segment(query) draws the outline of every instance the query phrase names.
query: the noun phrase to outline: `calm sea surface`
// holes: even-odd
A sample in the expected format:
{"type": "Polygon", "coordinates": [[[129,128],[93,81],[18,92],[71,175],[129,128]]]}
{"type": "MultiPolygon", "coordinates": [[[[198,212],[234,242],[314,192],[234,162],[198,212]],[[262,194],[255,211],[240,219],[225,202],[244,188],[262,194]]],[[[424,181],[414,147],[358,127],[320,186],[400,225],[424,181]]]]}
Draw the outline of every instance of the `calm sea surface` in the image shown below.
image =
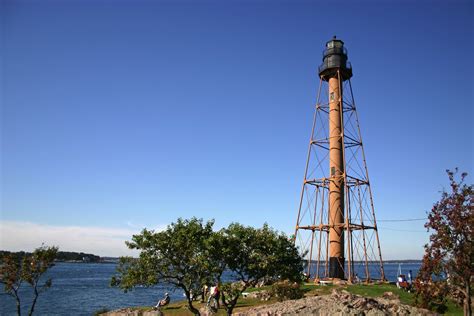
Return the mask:
{"type": "MultiPolygon", "coordinates": [[[[150,288],[137,288],[125,294],[118,289],[109,287],[110,279],[115,270],[115,264],[62,263],[58,263],[47,272],[53,279],[53,286],[45,292],[40,295],[34,311],[36,315],[93,315],[95,311],[104,308],[111,310],[131,306],[149,306],[155,304],[157,300],[163,296],[165,292],[169,291],[172,301],[183,300],[183,294],[181,290],[172,290],[169,286],[161,285],[150,288]]],[[[2,287],[0,297],[0,315],[16,315],[16,307],[14,298],[4,293],[2,287]]],[[[398,263],[385,263],[385,273],[388,280],[395,281],[399,265],[398,263]]],[[[22,312],[26,315],[31,301],[31,293],[26,286],[21,293],[22,301],[22,312]]],[[[406,273],[411,269],[415,277],[421,263],[405,263],[401,265],[402,273],[406,273]]],[[[374,273],[370,274],[376,277],[374,273]]]]}

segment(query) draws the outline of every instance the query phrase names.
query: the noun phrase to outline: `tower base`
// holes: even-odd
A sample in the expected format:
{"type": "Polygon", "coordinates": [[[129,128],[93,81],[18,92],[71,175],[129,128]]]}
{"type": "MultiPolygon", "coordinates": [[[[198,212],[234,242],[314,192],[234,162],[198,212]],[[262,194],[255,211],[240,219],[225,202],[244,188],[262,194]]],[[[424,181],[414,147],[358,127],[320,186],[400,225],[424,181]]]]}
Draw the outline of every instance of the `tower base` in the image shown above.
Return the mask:
{"type": "Polygon", "coordinates": [[[345,275],[344,270],[345,257],[330,257],[329,260],[329,277],[332,278],[344,279],[345,275]]]}

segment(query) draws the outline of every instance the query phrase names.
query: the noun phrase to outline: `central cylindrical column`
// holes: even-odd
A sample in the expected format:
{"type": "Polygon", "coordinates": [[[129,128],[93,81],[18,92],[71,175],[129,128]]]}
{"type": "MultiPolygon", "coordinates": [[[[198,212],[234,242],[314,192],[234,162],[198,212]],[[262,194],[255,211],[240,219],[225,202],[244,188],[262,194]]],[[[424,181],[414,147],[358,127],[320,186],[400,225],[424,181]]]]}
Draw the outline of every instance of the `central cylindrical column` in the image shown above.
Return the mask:
{"type": "Polygon", "coordinates": [[[342,97],[342,93],[338,76],[330,78],[328,82],[329,88],[329,156],[330,163],[329,200],[329,240],[330,244],[329,255],[329,277],[344,279],[344,234],[343,230],[344,220],[344,178],[343,174],[344,170],[343,153],[342,126],[342,108],[341,103],[342,97]]]}

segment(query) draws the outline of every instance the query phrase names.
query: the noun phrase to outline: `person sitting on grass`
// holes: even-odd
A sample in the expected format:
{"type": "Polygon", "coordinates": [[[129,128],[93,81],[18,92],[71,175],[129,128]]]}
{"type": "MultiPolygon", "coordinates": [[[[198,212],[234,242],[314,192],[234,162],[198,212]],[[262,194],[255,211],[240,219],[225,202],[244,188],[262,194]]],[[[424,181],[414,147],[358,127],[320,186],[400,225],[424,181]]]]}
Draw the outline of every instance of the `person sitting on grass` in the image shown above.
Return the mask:
{"type": "Polygon", "coordinates": [[[357,273],[355,275],[355,282],[356,284],[360,284],[361,282],[361,281],[357,273]]]}
{"type": "Polygon", "coordinates": [[[165,293],[165,297],[161,300],[160,299],[154,308],[155,309],[159,309],[164,306],[168,305],[170,301],[169,293],[165,293]]]}

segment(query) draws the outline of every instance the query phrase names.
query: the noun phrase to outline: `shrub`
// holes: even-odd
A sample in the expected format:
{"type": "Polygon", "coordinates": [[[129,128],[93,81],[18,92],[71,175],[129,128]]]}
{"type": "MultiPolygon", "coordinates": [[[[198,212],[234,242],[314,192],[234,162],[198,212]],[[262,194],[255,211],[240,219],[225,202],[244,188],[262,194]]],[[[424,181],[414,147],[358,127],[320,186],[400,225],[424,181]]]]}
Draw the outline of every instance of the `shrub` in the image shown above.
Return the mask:
{"type": "Polygon", "coordinates": [[[282,281],[284,282],[278,282],[272,285],[271,291],[271,295],[275,297],[280,301],[291,299],[298,299],[303,297],[304,295],[304,291],[300,288],[300,284],[296,282],[282,281]]]}
{"type": "Polygon", "coordinates": [[[432,282],[421,282],[418,278],[415,282],[416,293],[415,294],[415,304],[418,306],[432,310],[442,314],[446,309],[447,298],[448,290],[446,283],[442,281],[432,282]]]}
{"type": "Polygon", "coordinates": [[[109,312],[109,309],[105,307],[102,307],[102,308],[94,312],[94,316],[100,316],[102,314],[109,312]]]}
{"type": "Polygon", "coordinates": [[[474,247],[472,241],[474,237],[474,210],[472,206],[474,202],[474,186],[463,183],[467,173],[462,173],[459,182],[455,179],[456,171],[447,171],[450,182],[451,192],[443,191],[441,199],[435,203],[431,211],[428,215],[428,220],[425,226],[428,230],[432,230],[429,243],[425,245],[425,252],[421,268],[415,281],[416,294],[416,302],[419,306],[440,311],[446,308],[446,299],[449,295],[464,306],[464,315],[472,315],[472,277],[474,273],[473,263],[474,253],[474,247]]]}

